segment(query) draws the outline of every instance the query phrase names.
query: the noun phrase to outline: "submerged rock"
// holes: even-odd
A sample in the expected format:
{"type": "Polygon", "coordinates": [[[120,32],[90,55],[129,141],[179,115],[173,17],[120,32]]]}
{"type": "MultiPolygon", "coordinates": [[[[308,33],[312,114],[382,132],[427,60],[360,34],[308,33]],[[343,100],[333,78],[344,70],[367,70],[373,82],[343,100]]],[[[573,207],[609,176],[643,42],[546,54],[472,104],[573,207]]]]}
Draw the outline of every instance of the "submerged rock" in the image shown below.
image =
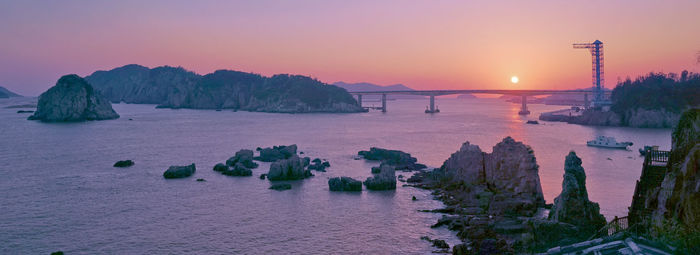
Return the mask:
{"type": "Polygon", "coordinates": [[[258,164],[254,162],[253,163],[254,156],[254,152],[251,150],[243,149],[237,152],[236,152],[234,156],[230,158],[226,161],[226,165],[230,166],[234,166],[238,163],[240,163],[247,168],[257,168],[258,164]]]}
{"type": "Polygon", "coordinates": [[[47,122],[56,122],[75,121],[116,119],[120,117],[112,108],[110,102],[106,99],[81,77],[73,74],[64,76],[59,79],[55,86],[40,95],[36,112],[27,119],[32,120],[39,120],[47,122]]]}
{"type": "Polygon", "coordinates": [[[124,161],[119,161],[114,164],[113,167],[129,167],[134,165],[135,163],[131,160],[122,160],[124,161]]]}
{"type": "Polygon", "coordinates": [[[567,223],[583,228],[587,232],[594,232],[602,227],[607,223],[604,217],[599,211],[600,209],[598,204],[590,201],[588,197],[586,186],[586,176],[582,165],[582,160],[577,156],[575,152],[571,151],[567,156],[565,162],[564,176],[562,184],[562,193],[554,199],[554,203],[551,211],[549,215],[549,219],[556,221],[567,223]]]}
{"type": "Polygon", "coordinates": [[[387,165],[382,165],[380,173],[368,178],[364,181],[364,185],[370,190],[392,190],[396,189],[396,182],[397,184],[396,178],[395,171],[394,167],[387,165]]]}
{"type": "Polygon", "coordinates": [[[164,178],[168,179],[179,178],[183,178],[188,177],[195,173],[196,170],[194,162],[190,165],[186,166],[170,166],[163,174],[164,178]]]}
{"type": "Polygon", "coordinates": [[[336,177],[328,180],[329,189],[332,191],[361,191],[362,189],[362,182],[359,181],[349,177],[336,177]]]}
{"type": "Polygon", "coordinates": [[[384,149],[375,147],[371,147],[369,151],[359,151],[358,155],[363,157],[368,160],[377,160],[383,163],[394,166],[395,170],[417,170],[426,168],[425,165],[416,163],[417,159],[413,157],[409,154],[401,151],[384,149]]]}
{"type": "Polygon", "coordinates": [[[285,183],[282,183],[278,184],[274,184],[268,189],[271,189],[280,191],[284,190],[288,190],[292,188],[291,184],[285,183]]]}
{"type": "Polygon", "coordinates": [[[313,176],[309,170],[304,169],[302,160],[296,155],[294,155],[288,159],[284,159],[271,163],[267,178],[272,181],[281,180],[296,180],[303,179],[308,177],[313,176]]]}
{"type": "Polygon", "coordinates": [[[282,145],[278,146],[274,146],[271,148],[263,148],[259,149],[260,155],[254,159],[265,162],[272,162],[277,161],[283,159],[287,159],[297,154],[297,147],[296,143],[291,145],[287,146],[282,145]]]}

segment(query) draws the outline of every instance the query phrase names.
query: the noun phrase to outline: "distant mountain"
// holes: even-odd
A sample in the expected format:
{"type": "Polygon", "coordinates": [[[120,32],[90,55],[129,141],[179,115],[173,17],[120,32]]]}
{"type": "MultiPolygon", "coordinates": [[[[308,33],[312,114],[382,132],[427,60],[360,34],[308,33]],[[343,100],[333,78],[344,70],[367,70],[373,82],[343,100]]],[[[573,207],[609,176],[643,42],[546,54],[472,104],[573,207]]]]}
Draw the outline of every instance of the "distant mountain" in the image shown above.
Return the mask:
{"type": "Polygon", "coordinates": [[[5,88],[0,86],[0,98],[20,97],[22,97],[21,95],[14,93],[10,91],[5,88]]]}
{"type": "Polygon", "coordinates": [[[143,104],[156,104],[162,108],[219,109],[238,109],[248,111],[297,113],[312,112],[359,112],[363,111],[354,98],[343,89],[329,85],[306,76],[282,74],[267,77],[257,74],[226,70],[219,70],[203,76],[179,67],[162,66],[151,69],[138,65],[127,65],[107,71],[97,71],[85,78],[90,84],[110,101],[143,104]]]}
{"type": "MultiPolygon", "coordinates": [[[[346,89],[348,92],[365,91],[405,91],[409,90],[412,91],[415,90],[402,84],[398,84],[383,86],[375,84],[365,82],[357,83],[347,83],[341,81],[333,83],[333,85],[346,89]]],[[[426,97],[417,95],[387,95],[387,99],[421,99],[426,97]]],[[[379,99],[380,95],[365,95],[362,100],[367,99],[373,100],[379,99]]]]}

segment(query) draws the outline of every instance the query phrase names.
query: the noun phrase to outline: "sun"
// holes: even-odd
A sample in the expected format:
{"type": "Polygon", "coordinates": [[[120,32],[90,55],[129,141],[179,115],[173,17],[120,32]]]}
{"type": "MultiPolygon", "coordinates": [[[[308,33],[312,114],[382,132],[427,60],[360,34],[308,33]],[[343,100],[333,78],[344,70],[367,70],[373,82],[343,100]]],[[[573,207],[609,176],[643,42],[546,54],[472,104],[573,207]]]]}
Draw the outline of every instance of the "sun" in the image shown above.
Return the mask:
{"type": "Polygon", "coordinates": [[[517,84],[519,82],[519,78],[517,76],[513,76],[511,77],[511,81],[513,84],[517,84]]]}

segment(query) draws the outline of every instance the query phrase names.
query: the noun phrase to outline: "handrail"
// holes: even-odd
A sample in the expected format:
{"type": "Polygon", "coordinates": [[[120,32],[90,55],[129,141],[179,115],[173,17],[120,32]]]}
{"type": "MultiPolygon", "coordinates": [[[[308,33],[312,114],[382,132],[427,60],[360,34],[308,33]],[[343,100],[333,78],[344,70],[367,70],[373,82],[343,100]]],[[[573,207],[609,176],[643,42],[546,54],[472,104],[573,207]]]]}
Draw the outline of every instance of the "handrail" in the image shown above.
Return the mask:
{"type": "Polygon", "coordinates": [[[651,162],[659,162],[664,163],[668,162],[670,154],[670,152],[668,151],[664,151],[654,150],[648,149],[645,154],[645,158],[647,158],[648,157],[651,162]]]}
{"type": "Polygon", "coordinates": [[[600,234],[605,234],[606,236],[610,236],[622,231],[626,230],[630,228],[628,218],[628,216],[620,217],[615,216],[615,218],[608,223],[597,231],[589,238],[586,240],[591,240],[600,234]]]}

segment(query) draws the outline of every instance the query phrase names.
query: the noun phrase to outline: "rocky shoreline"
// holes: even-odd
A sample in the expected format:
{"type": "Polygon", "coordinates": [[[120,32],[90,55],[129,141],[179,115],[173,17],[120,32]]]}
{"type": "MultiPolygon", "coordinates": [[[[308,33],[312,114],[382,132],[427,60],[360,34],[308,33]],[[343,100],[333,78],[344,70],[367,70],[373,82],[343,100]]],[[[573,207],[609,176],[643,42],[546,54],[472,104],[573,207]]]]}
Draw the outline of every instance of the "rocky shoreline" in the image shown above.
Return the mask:
{"type": "Polygon", "coordinates": [[[565,122],[573,124],[596,126],[623,126],[639,128],[672,128],[678,121],[680,117],[679,113],[670,112],[665,110],[656,110],[637,109],[633,110],[629,110],[622,115],[609,111],[586,110],[579,116],[569,116],[544,113],[539,116],[539,120],[548,121],[554,121],[565,122]]]}

